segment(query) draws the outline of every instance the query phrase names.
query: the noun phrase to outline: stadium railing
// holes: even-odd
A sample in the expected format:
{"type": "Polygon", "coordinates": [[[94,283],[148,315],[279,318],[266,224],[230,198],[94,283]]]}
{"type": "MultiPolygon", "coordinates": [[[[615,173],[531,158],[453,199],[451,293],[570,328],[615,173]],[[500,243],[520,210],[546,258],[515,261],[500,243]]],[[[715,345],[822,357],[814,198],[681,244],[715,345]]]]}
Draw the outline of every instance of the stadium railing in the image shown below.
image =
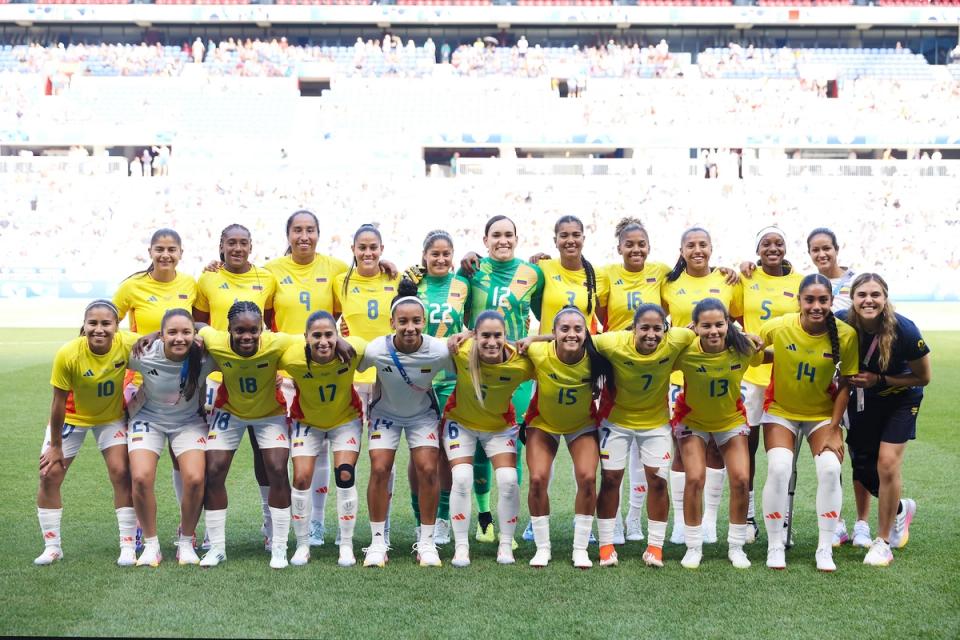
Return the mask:
{"type": "Polygon", "coordinates": [[[125,177],[129,175],[129,167],[125,157],[97,156],[0,156],[0,177],[16,174],[37,174],[44,173],[69,174],[85,176],[100,176],[125,177]]]}

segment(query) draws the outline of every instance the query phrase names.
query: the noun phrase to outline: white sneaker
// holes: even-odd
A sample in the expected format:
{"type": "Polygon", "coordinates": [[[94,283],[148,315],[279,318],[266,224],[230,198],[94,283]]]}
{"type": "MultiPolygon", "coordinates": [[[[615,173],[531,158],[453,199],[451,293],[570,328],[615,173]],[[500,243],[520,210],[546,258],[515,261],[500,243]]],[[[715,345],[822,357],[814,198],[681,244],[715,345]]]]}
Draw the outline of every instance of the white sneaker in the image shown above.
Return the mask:
{"type": "Polygon", "coordinates": [[[686,552],[681,561],[681,567],[688,569],[695,569],[699,568],[703,555],[702,548],[695,548],[688,547],[686,552]]]}
{"type": "Polygon", "coordinates": [[[711,523],[703,522],[701,528],[703,540],[703,544],[714,544],[718,542],[717,526],[716,522],[711,523]]]}
{"type": "Polygon", "coordinates": [[[753,544],[756,540],[759,534],[759,528],[756,522],[755,518],[747,518],[747,525],[745,544],[753,544]]]}
{"type": "Polygon", "coordinates": [[[741,569],[746,569],[751,567],[751,563],[742,548],[743,547],[732,547],[728,549],[728,557],[734,568],[741,569]]]}
{"type": "Polygon", "coordinates": [[[515,563],[515,560],[512,547],[512,541],[502,542],[498,545],[497,557],[497,563],[503,565],[511,565],[515,563]]]}
{"type": "Polygon", "coordinates": [[[841,547],[845,543],[849,542],[850,538],[846,527],[844,519],[840,518],[837,523],[833,538],[832,545],[835,548],[841,547]]]}
{"type": "Polygon", "coordinates": [[[884,567],[890,565],[894,559],[890,545],[878,536],[872,543],[864,559],[864,564],[872,566],[879,566],[884,567]]]}
{"type": "Polygon", "coordinates": [[[645,539],[640,518],[632,518],[626,520],[625,524],[626,526],[626,532],[625,539],[628,541],[641,541],[645,539]]]}
{"type": "Polygon", "coordinates": [[[768,547],[766,564],[769,569],[782,570],[786,568],[785,549],[782,545],[777,547],[768,547]]]}
{"type": "Polygon", "coordinates": [[[321,546],[324,544],[325,528],[324,522],[321,520],[311,520],[310,527],[310,531],[309,546],[321,546]]]}
{"type": "Polygon", "coordinates": [[[309,543],[305,545],[298,545],[293,555],[290,560],[290,564],[297,566],[305,566],[309,561],[311,556],[309,543]]]}
{"type": "Polygon", "coordinates": [[[224,550],[218,549],[216,547],[212,547],[204,556],[202,560],[199,561],[199,566],[204,568],[215,567],[226,561],[227,558],[224,550]]]}
{"type": "Polygon", "coordinates": [[[438,567],[443,566],[435,544],[425,543],[419,543],[414,546],[418,557],[419,566],[424,567],[438,567]]]}
{"type": "Polygon", "coordinates": [[[63,553],[61,547],[49,546],[44,548],[44,551],[34,560],[34,564],[38,566],[44,566],[49,565],[63,558],[63,553]]]}
{"type": "Polygon", "coordinates": [[[200,563],[200,559],[196,553],[192,545],[188,546],[178,546],[177,558],[179,566],[193,565],[197,565],[200,563]]]}
{"type": "Polygon", "coordinates": [[[681,545],[685,545],[685,534],[683,525],[678,525],[675,520],[673,528],[671,532],[670,541],[672,544],[681,545]]]}
{"type": "Polygon", "coordinates": [[[891,548],[901,548],[905,547],[909,539],[909,527],[916,512],[916,502],[910,498],[901,499],[902,507],[903,507],[900,513],[896,515],[895,521],[890,533],[890,538],[889,543],[891,548]]]}
{"type": "Polygon", "coordinates": [[[365,555],[363,567],[384,567],[387,561],[388,546],[381,544],[362,549],[365,555]]]}
{"type": "Polygon", "coordinates": [[[356,561],[353,549],[352,544],[339,544],[339,551],[338,566],[343,567],[351,567],[355,565],[356,561]]]}
{"type": "Polygon", "coordinates": [[[128,547],[121,547],[119,556],[117,560],[117,565],[123,567],[136,566],[137,560],[134,546],[128,547]]]}
{"type": "Polygon", "coordinates": [[[871,547],[872,541],[869,522],[861,520],[856,520],[854,527],[854,534],[852,540],[852,544],[854,547],[867,548],[871,547]]]}
{"type": "Polygon", "coordinates": [[[574,568],[583,569],[587,569],[592,568],[593,564],[589,557],[587,550],[581,550],[575,549],[572,553],[572,560],[574,568]]]}
{"type": "Polygon", "coordinates": [[[436,521],[434,533],[434,543],[437,545],[441,545],[448,544],[451,539],[451,532],[449,520],[437,519],[436,521]]]}
{"type": "Polygon", "coordinates": [[[162,554],[159,546],[154,546],[150,545],[145,547],[139,558],[136,560],[136,566],[141,567],[141,566],[158,567],[162,559],[162,554]]]}
{"type": "Polygon", "coordinates": [[[288,562],[286,552],[286,545],[281,546],[277,545],[272,548],[271,553],[271,559],[269,565],[272,569],[282,569],[287,568],[288,562]]]}
{"type": "Polygon", "coordinates": [[[529,566],[536,568],[542,568],[548,566],[548,565],[552,558],[552,553],[550,548],[538,548],[535,554],[529,563],[529,566]]]}
{"type": "Polygon", "coordinates": [[[615,524],[613,536],[613,545],[622,545],[626,542],[623,519],[619,515],[615,520],[615,524]]]}
{"type": "Polygon", "coordinates": [[[470,565],[469,548],[467,545],[457,545],[454,555],[451,561],[451,565],[458,568],[468,567],[470,565]]]}
{"type": "Polygon", "coordinates": [[[832,547],[826,547],[824,548],[817,549],[815,556],[816,560],[816,567],[818,571],[825,572],[836,572],[836,566],[833,559],[833,554],[832,547]]]}

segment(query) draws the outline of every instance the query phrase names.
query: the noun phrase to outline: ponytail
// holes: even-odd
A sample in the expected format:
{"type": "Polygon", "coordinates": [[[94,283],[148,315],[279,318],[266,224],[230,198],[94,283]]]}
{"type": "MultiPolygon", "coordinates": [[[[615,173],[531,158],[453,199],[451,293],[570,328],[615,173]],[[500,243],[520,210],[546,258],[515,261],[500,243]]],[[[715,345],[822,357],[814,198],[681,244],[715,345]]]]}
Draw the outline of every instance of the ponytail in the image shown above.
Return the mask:
{"type": "MultiPolygon", "coordinates": [[[[370,232],[376,235],[382,245],[382,236],[375,224],[369,223],[363,223],[356,231],[353,236],[352,247],[356,245],[357,238],[364,232],[370,232]]],[[[353,259],[345,276],[342,288],[342,295],[346,296],[349,286],[349,282],[353,273],[356,269],[357,263],[355,251],[353,251],[353,259]]]]}
{"type": "Polygon", "coordinates": [[[711,242],[712,242],[709,232],[700,227],[692,227],[683,232],[681,239],[681,253],[672,271],[665,277],[668,282],[675,282],[687,268],[687,263],[682,254],[682,247],[685,240],[688,235],[694,232],[703,232],[711,242]]]}
{"type": "MultiPolygon", "coordinates": [[[[596,276],[594,266],[581,254],[581,261],[586,277],[587,299],[586,316],[591,315],[594,309],[594,299],[598,304],[596,276]]],[[[561,224],[573,223],[579,226],[581,233],[585,232],[583,222],[578,217],[571,215],[564,215],[556,221],[554,230],[555,240],[561,224]]]]}
{"type": "MultiPolygon", "coordinates": [[[[175,230],[167,228],[161,228],[154,232],[150,239],[149,246],[153,246],[160,238],[167,237],[173,239],[182,251],[182,241],[180,236],[175,230]]],[[[151,259],[151,263],[145,270],[137,271],[129,275],[125,280],[142,275],[147,275],[151,273],[155,270],[155,265],[151,259]]]]}

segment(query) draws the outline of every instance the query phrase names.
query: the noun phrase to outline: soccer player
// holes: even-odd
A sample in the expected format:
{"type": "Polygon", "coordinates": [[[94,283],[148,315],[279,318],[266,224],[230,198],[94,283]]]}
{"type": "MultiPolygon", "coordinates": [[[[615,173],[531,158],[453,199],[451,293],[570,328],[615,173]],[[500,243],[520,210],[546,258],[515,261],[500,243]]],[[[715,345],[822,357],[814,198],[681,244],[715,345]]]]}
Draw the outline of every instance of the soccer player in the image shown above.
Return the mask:
{"type": "Polygon", "coordinates": [[[456,567],[465,567],[470,565],[469,546],[470,491],[473,482],[475,449],[482,447],[494,467],[498,488],[498,513],[500,528],[497,560],[498,564],[514,564],[513,539],[519,511],[519,484],[516,466],[518,430],[514,405],[511,401],[519,385],[533,377],[533,364],[507,342],[508,325],[498,310],[485,310],[475,318],[474,338],[461,343],[454,357],[457,371],[456,386],[447,403],[443,428],[443,442],[452,469],[451,520],[454,533],[455,551],[451,564],[456,567]]]}
{"type": "Polygon", "coordinates": [[[142,376],[143,382],[134,402],[127,406],[130,416],[127,442],[132,480],[134,506],[144,534],[144,549],[136,565],[157,567],[162,559],[157,533],[157,506],[154,488],[158,460],[167,440],[178,463],[182,480],[180,527],[177,556],[181,565],[197,565],[199,561],[193,546],[196,525],[202,508],[205,468],[205,447],[208,428],[203,409],[204,382],[214,368],[214,362],[195,341],[195,326],[190,312],[183,308],[172,308],[164,314],[160,327],[160,339],[156,340],[141,354],[132,354],[128,367],[142,376]]]}
{"type": "Polygon", "coordinates": [[[853,406],[848,408],[850,426],[847,437],[853,467],[858,513],[855,529],[869,529],[870,494],[879,497],[878,531],[864,559],[864,564],[887,567],[893,560],[892,548],[903,548],[909,539],[909,527],[917,508],[913,499],[901,499],[901,469],[907,442],[915,438],[917,416],[923,397],[923,389],[931,380],[929,348],[914,323],[896,312],[889,299],[887,282],[877,274],[865,273],[856,277],[851,286],[852,308],[837,315],[851,324],[858,331],[861,371],[851,378],[853,406]]]}
{"type": "Polygon", "coordinates": [[[702,493],[705,481],[707,444],[712,441],[719,447],[729,476],[730,492],[728,543],[728,557],[735,568],[750,568],[750,563],[743,549],[747,534],[747,512],[749,476],[749,448],[747,438],[750,429],[745,422],[740,391],[741,381],[749,366],[761,364],[765,355],[733,324],[725,306],[716,298],[704,298],[693,309],[694,330],[698,338],[681,353],[674,366],[684,373],[684,389],[677,398],[671,423],[684,458],[686,481],[684,500],[685,541],[687,550],[680,564],[687,569],[699,568],[702,557],[702,493]]]}
{"type": "Polygon", "coordinates": [[[830,280],[820,274],[810,274],[802,280],[799,290],[800,313],[787,313],[762,325],[760,336],[774,356],[772,379],[762,419],[768,466],[767,480],[763,492],[763,509],[768,538],[767,567],[782,570],[786,567],[783,520],[788,508],[787,488],[792,471],[793,453],[797,435],[802,432],[807,439],[814,457],[818,482],[816,502],[819,536],[815,557],[818,571],[835,572],[832,543],[842,499],[840,480],[843,442],[840,425],[849,399],[847,378],[858,373],[857,334],[849,325],[837,321],[831,310],[833,295],[830,280]]]}
{"type": "MultiPolygon", "coordinates": [[[[693,309],[697,302],[708,297],[719,299],[729,311],[732,317],[739,320],[743,314],[741,306],[742,296],[740,281],[731,282],[732,278],[726,270],[711,268],[709,263],[712,253],[712,241],[708,232],[696,226],[685,231],[681,236],[680,256],[661,292],[665,310],[669,313],[672,326],[685,328],[691,322],[693,309]]],[[[708,447],[706,479],[704,490],[703,541],[708,544],[717,542],[716,521],[722,493],[725,475],[721,455],[714,444],[708,447]]],[[[670,482],[674,513],[674,521],[671,542],[675,544],[683,544],[684,523],[683,518],[683,497],[685,482],[682,461],[682,452],[677,451],[670,474],[670,482]]],[[[671,378],[670,400],[674,401],[683,383],[683,373],[677,370],[671,378]]]]}
{"type": "Polygon", "coordinates": [[[339,550],[338,566],[349,567],[356,563],[352,542],[358,508],[358,493],[355,485],[356,469],[362,435],[362,417],[360,400],[353,386],[354,373],[364,353],[367,342],[355,335],[346,339],[356,353],[347,363],[341,362],[336,356],[338,335],[335,318],[326,310],[312,312],[305,322],[304,340],[295,340],[282,355],[279,365],[287,374],[295,389],[290,411],[293,422],[291,433],[291,454],[293,462],[293,479],[291,516],[298,547],[290,561],[295,567],[308,563],[315,525],[309,522],[311,485],[315,477],[314,464],[332,447],[337,489],[337,503],[339,550]]]}
{"type": "Polygon", "coordinates": [[[830,279],[833,296],[833,311],[835,312],[845,309],[849,309],[851,305],[850,286],[856,274],[851,268],[840,266],[838,260],[839,244],[835,233],[827,228],[816,228],[807,236],[807,245],[810,258],[820,274],[830,279]]]}
{"type": "Polygon", "coordinates": [[[199,565],[203,567],[213,567],[226,560],[225,534],[228,499],[225,480],[245,430],[252,430],[252,437],[257,439],[269,485],[268,504],[270,514],[271,568],[282,569],[288,565],[286,552],[290,523],[290,487],[287,469],[290,448],[285,407],[277,397],[276,380],[279,358],[295,339],[287,334],[263,332],[263,315],[255,303],[248,301],[236,301],[227,313],[228,331],[220,331],[206,325],[199,332],[205,347],[223,372],[223,382],[217,396],[215,411],[211,418],[206,451],[205,522],[212,546],[199,565]]]}
{"type": "Polygon", "coordinates": [[[33,562],[37,565],[48,565],[62,558],[61,529],[62,508],[61,485],[87,434],[92,433],[104,458],[112,486],[120,537],[119,566],[132,566],[136,563],[135,544],[136,515],[133,507],[127,448],[127,434],[122,391],[127,362],[138,337],[135,333],[118,332],[119,313],[111,301],[95,300],[86,307],[81,335],[58,349],[52,368],[53,401],[39,464],[40,481],[37,499],[37,510],[45,549],[33,562]]]}
{"type": "Polygon", "coordinates": [[[613,374],[608,361],[598,353],[592,342],[586,317],[580,309],[572,306],[561,309],[553,318],[553,334],[550,341],[532,342],[526,348],[526,354],[534,365],[536,389],[525,419],[527,465],[530,471],[528,502],[537,550],[529,566],[544,567],[552,560],[549,526],[550,500],[548,491],[552,467],[561,439],[565,440],[573,463],[576,484],[574,537],[572,561],[575,567],[585,569],[593,566],[587,552],[596,504],[596,476],[599,457],[596,422],[597,415],[595,401],[599,397],[602,381],[613,374]]]}
{"type": "Polygon", "coordinates": [[[612,544],[616,517],[619,509],[620,489],[629,446],[632,441],[638,448],[647,479],[648,546],[642,557],[647,565],[663,567],[662,549],[665,536],[669,506],[666,480],[671,460],[672,444],[669,421],[668,391],[673,364],[683,349],[693,341],[695,334],[686,328],[666,328],[666,312],[659,305],[644,303],[637,308],[632,330],[608,332],[596,337],[594,343],[599,353],[608,359],[613,368],[613,380],[608,382],[600,409],[600,449],[601,483],[597,508],[601,566],[614,566],[619,560],[612,544]]]}
{"type": "Polygon", "coordinates": [[[366,550],[364,567],[382,567],[386,563],[389,544],[384,540],[389,494],[388,486],[401,434],[405,434],[416,472],[420,503],[422,507],[420,533],[415,548],[420,566],[440,566],[441,562],[433,539],[439,491],[437,472],[440,450],[438,422],[440,415],[432,385],[433,378],[443,371],[452,371],[453,367],[446,341],[422,333],[426,323],[425,307],[417,294],[417,285],[405,278],[400,283],[398,294],[391,303],[389,314],[393,334],[376,338],[368,344],[357,370],[375,369],[377,377],[370,409],[368,439],[371,467],[367,493],[372,543],[366,550]]]}

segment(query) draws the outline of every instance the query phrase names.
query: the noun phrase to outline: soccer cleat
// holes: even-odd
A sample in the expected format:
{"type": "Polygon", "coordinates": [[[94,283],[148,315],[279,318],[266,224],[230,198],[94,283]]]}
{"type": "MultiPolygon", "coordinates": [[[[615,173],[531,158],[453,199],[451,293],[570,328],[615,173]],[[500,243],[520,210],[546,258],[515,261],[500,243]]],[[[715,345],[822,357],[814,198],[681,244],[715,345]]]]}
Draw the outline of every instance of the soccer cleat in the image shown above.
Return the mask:
{"type": "Polygon", "coordinates": [[[414,549],[417,555],[419,566],[424,567],[440,567],[442,564],[435,544],[423,543],[414,544],[414,549]]]}
{"type": "Polygon", "coordinates": [[[670,541],[671,544],[680,545],[685,545],[685,535],[684,528],[682,524],[678,526],[675,521],[673,529],[671,532],[670,541]]]}
{"type": "Polygon", "coordinates": [[[311,520],[309,546],[321,546],[324,544],[325,528],[324,522],[320,520],[311,520]]]}
{"type": "Polygon", "coordinates": [[[867,565],[885,567],[890,565],[894,559],[890,545],[878,536],[872,543],[864,559],[863,563],[867,565]]]}
{"type": "Polygon", "coordinates": [[[732,547],[728,549],[728,558],[735,569],[746,569],[751,567],[751,563],[742,548],[743,547],[732,547]]]}
{"type": "Polygon", "coordinates": [[[889,543],[891,548],[902,548],[907,545],[909,538],[909,527],[916,512],[916,502],[911,499],[907,498],[901,500],[902,510],[896,516],[894,524],[891,530],[889,543]]]}
{"type": "Polygon", "coordinates": [[[37,566],[47,566],[63,558],[63,553],[61,547],[51,546],[47,546],[44,550],[38,557],[34,559],[34,564],[37,566]]]}
{"type": "Polygon", "coordinates": [[[515,560],[511,542],[501,542],[498,547],[497,556],[497,563],[503,565],[511,565],[515,563],[515,560]]]}
{"type": "Polygon", "coordinates": [[[145,547],[139,558],[136,561],[136,566],[140,567],[145,566],[154,567],[154,568],[158,567],[162,560],[162,554],[159,547],[145,547]]]}
{"type": "Polygon", "coordinates": [[[363,567],[384,567],[387,561],[387,557],[388,547],[383,543],[362,549],[365,555],[363,567]]]}
{"type": "Polygon", "coordinates": [[[600,547],[600,554],[599,565],[602,567],[618,566],[618,557],[615,549],[613,545],[605,545],[600,547]]]}
{"type": "Polygon", "coordinates": [[[200,559],[197,555],[192,544],[189,546],[178,546],[177,556],[178,564],[181,566],[192,565],[196,565],[200,564],[200,559]]]}
{"type": "Polygon", "coordinates": [[[449,520],[437,519],[436,522],[434,534],[434,543],[437,545],[443,545],[449,543],[451,539],[451,532],[449,520]]]}
{"type": "Polygon", "coordinates": [[[218,549],[216,547],[212,547],[199,562],[199,566],[205,568],[215,567],[227,560],[227,558],[224,550],[218,549]]]}
{"type": "Polygon", "coordinates": [[[768,547],[766,564],[769,569],[782,570],[786,568],[785,549],[782,545],[775,547],[768,547]]]}
{"type": "Polygon", "coordinates": [[[647,548],[643,553],[642,558],[646,565],[661,568],[664,566],[662,554],[662,548],[650,545],[647,548]]]}
{"type": "MultiPolygon", "coordinates": [[[[615,520],[615,524],[613,536],[613,545],[622,545],[626,542],[623,519],[618,516],[615,520]]],[[[591,539],[593,537],[591,532],[591,539]]]]}
{"type": "Polygon", "coordinates": [[[718,540],[716,522],[710,523],[703,522],[701,528],[703,540],[703,544],[715,544],[718,540]]]}
{"type": "Polygon", "coordinates": [[[136,565],[137,561],[135,550],[133,546],[121,547],[120,551],[120,555],[116,561],[118,566],[123,567],[130,567],[136,565]]]}
{"type": "Polygon", "coordinates": [[[513,537],[511,540],[511,547],[514,552],[518,549],[519,545],[516,540],[513,537]]]}
{"type": "Polygon", "coordinates": [[[352,544],[341,544],[339,547],[339,551],[338,566],[343,567],[351,567],[355,565],[356,561],[353,549],[352,544]]]}
{"type": "Polygon", "coordinates": [[[574,568],[583,569],[588,569],[592,568],[593,564],[589,557],[587,550],[575,549],[572,553],[572,560],[574,568]]]}
{"type": "Polygon", "coordinates": [[[289,563],[296,566],[305,566],[309,561],[311,556],[310,551],[310,544],[305,545],[298,545],[289,563]]]}
{"type": "Polygon", "coordinates": [[[532,521],[529,521],[526,527],[523,532],[522,537],[523,541],[534,541],[534,535],[533,530],[532,521]]]}
{"type": "Polygon", "coordinates": [[[835,549],[850,541],[845,522],[842,518],[839,518],[834,533],[832,545],[835,549]]]}
{"type": "Polygon", "coordinates": [[[136,524],[135,543],[135,553],[139,554],[144,550],[143,533],[142,527],[141,527],[138,519],[136,524]]]}
{"type": "Polygon", "coordinates": [[[494,529],[492,522],[487,525],[486,528],[482,527],[478,521],[475,536],[475,541],[483,543],[492,543],[496,541],[494,529]]]}
{"type": "Polygon", "coordinates": [[[529,566],[536,568],[542,568],[548,565],[552,558],[551,548],[538,548],[535,554],[529,563],[529,566]]]}
{"type": "Polygon", "coordinates": [[[862,520],[857,520],[854,526],[854,534],[852,540],[853,547],[868,548],[871,546],[872,542],[869,523],[862,520]]]}
{"type": "Polygon", "coordinates": [[[467,545],[457,545],[454,555],[451,561],[452,567],[462,568],[470,566],[469,548],[467,545]]]}
{"type": "Polygon", "coordinates": [[[818,571],[825,572],[836,572],[836,566],[833,559],[833,554],[832,547],[818,548],[815,555],[816,561],[816,567],[818,571]]]}
{"type": "Polygon", "coordinates": [[[641,541],[645,539],[640,518],[631,518],[626,520],[625,524],[626,528],[626,533],[625,537],[627,541],[641,541]]]}
{"type": "Polygon", "coordinates": [[[756,518],[751,517],[747,519],[747,526],[746,537],[745,544],[752,544],[756,541],[759,536],[759,528],[756,522],[756,518]]]}
{"type": "Polygon", "coordinates": [[[688,569],[698,569],[701,563],[702,557],[703,555],[702,548],[694,548],[688,547],[686,552],[681,561],[681,567],[688,569]]]}
{"type": "Polygon", "coordinates": [[[288,567],[288,562],[286,552],[287,550],[285,545],[282,546],[278,545],[272,548],[271,553],[271,559],[269,565],[272,569],[283,569],[288,567]]]}

